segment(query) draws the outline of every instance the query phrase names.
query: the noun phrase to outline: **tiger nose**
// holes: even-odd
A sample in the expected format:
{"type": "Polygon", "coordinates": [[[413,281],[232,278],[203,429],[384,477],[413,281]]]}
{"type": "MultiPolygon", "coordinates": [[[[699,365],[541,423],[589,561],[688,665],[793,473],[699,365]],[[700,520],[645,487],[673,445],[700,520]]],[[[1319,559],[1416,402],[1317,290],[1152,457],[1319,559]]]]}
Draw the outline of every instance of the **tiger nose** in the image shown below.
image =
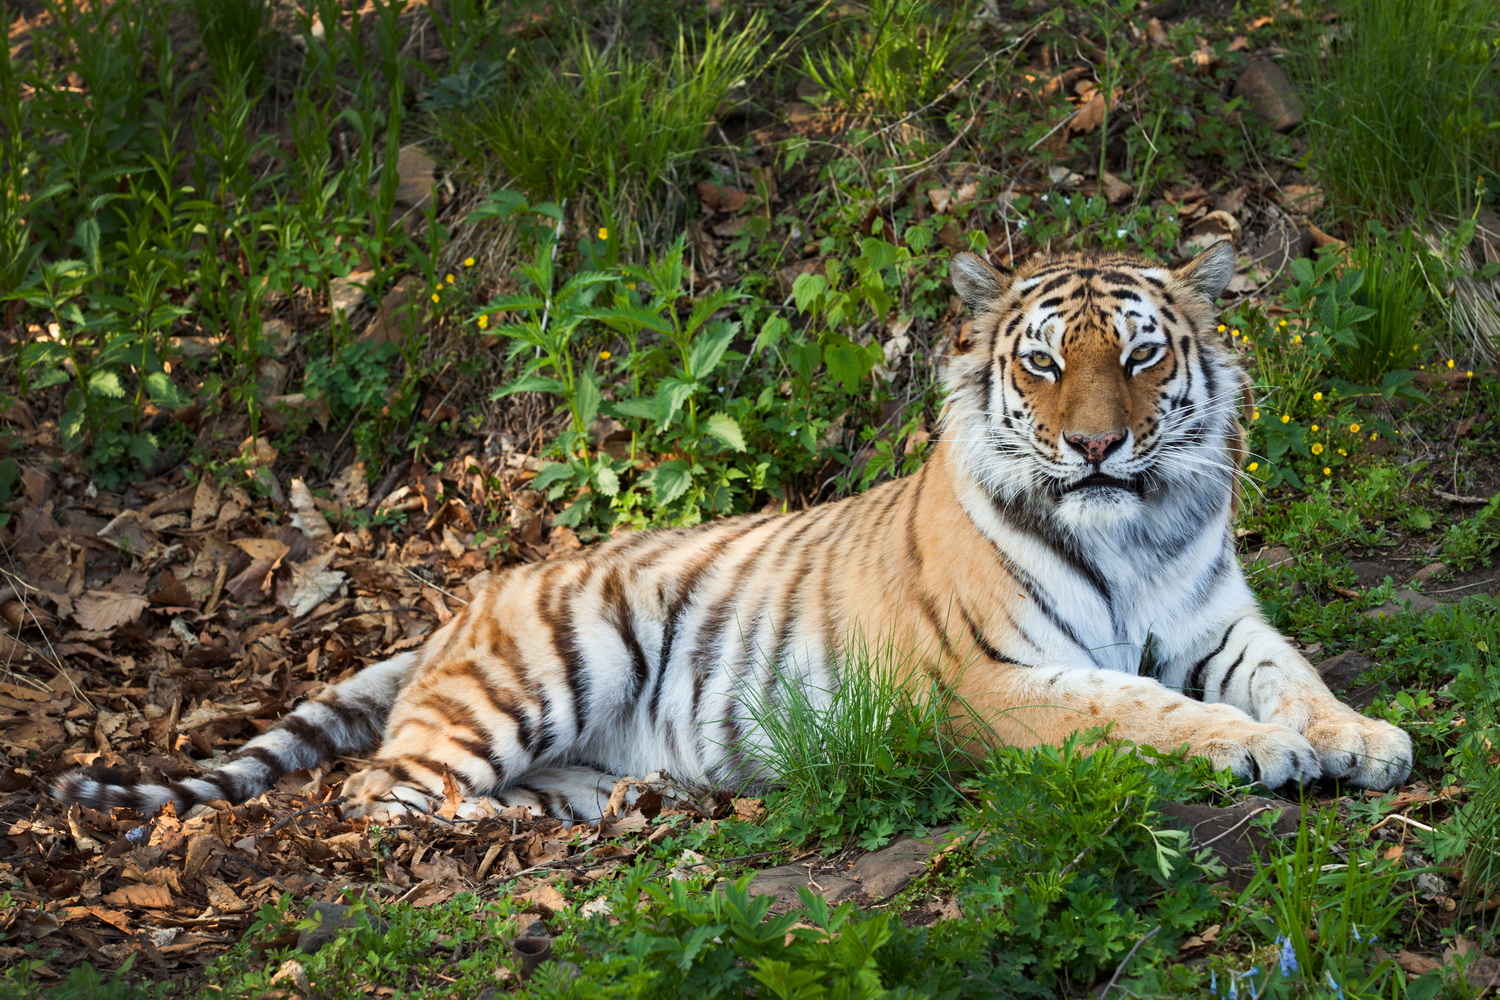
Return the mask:
{"type": "Polygon", "coordinates": [[[1097,465],[1120,447],[1126,437],[1122,432],[1111,431],[1099,436],[1083,434],[1067,434],[1066,439],[1070,445],[1084,455],[1088,462],[1097,465]]]}

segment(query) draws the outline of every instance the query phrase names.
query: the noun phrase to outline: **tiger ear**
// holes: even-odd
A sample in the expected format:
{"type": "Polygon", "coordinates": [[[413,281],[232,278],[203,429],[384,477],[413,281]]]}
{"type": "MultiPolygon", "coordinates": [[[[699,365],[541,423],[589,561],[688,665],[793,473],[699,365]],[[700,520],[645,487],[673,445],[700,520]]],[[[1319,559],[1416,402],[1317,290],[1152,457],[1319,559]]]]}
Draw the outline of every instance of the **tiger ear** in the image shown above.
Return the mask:
{"type": "Polygon", "coordinates": [[[967,252],[959,252],[952,257],[950,263],[950,279],[955,290],[970,309],[975,312],[982,312],[992,303],[1003,296],[1010,282],[1011,273],[999,270],[977,255],[967,252]]]}
{"type": "Polygon", "coordinates": [[[1185,264],[1173,271],[1174,277],[1211,303],[1221,294],[1234,275],[1235,259],[1233,244],[1227,240],[1221,240],[1205,249],[1185,264]]]}

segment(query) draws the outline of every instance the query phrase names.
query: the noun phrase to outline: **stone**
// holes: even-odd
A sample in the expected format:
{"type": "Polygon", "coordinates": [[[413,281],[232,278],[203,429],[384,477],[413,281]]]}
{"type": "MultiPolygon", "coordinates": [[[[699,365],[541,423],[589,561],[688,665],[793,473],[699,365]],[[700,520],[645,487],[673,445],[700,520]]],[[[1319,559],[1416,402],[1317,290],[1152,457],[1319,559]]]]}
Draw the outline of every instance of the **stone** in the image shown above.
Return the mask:
{"type": "Polygon", "coordinates": [[[1379,607],[1367,610],[1363,613],[1368,617],[1377,618],[1400,614],[1405,612],[1420,613],[1431,611],[1439,606],[1438,601],[1409,588],[1396,591],[1390,600],[1379,607]]]}
{"type": "Polygon", "coordinates": [[[1295,558],[1289,549],[1283,546],[1274,546],[1276,547],[1263,548],[1254,555],[1251,561],[1257,568],[1274,569],[1292,565],[1295,558]]]}
{"type": "Polygon", "coordinates": [[[1283,133],[1297,127],[1302,121],[1302,102],[1291,82],[1279,65],[1269,59],[1256,59],[1247,66],[1234,85],[1233,94],[1244,98],[1255,111],[1267,120],[1273,130],[1283,133]]]}
{"type": "Polygon", "coordinates": [[[850,877],[858,881],[869,896],[877,900],[889,898],[926,870],[927,860],[936,847],[935,841],[918,841],[912,838],[904,838],[879,850],[867,854],[860,858],[849,872],[850,877]]]}
{"type": "Polygon", "coordinates": [[[1436,561],[1426,565],[1412,575],[1410,582],[1415,585],[1424,585],[1435,579],[1445,576],[1450,572],[1450,568],[1445,562],[1436,561]]]}
{"type": "Polygon", "coordinates": [[[399,177],[399,182],[395,197],[396,203],[415,212],[425,208],[436,185],[436,161],[420,148],[413,146],[400,150],[396,167],[399,177]]]}
{"type": "Polygon", "coordinates": [[[367,924],[380,933],[387,929],[387,922],[377,917],[372,918],[368,910],[361,908],[356,911],[354,907],[337,903],[316,901],[309,904],[305,917],[310,918],[320,918],[319,926],[300,932],[297,942],[298,949],[307,954],[314,954],[325,945],[337,938],[341,930],[363,924],[367,924]]]}
{"type": "Polygon", "coordinates": [[[1358,678],[1376,666],[1375,662],[1358,652],[1346,651],[1317,663],[1316,668],[1326,684],[1334,691],[1345,690],[1354,686],[1358,678]]]}
{"type": "Polygon", "coordinates": [[[1283,800],[1252,797],[1232,807],[1224,808],[1205,805],[1158,801],[1156,807],[1167,824],[1187,832],[1194,850],[1206,848],[1227,868],[1229,881],[1238,889],[1247,885],[1266,856],[1274,849],[1275,841],[1295,836],[1299,825],[1299,808],[1294,804],[1283,800]],[[1262,829],[1262,813],[1271,813],[1274,817],[1269,837],[1262,829]]]}
{"type": "Polygon", "coordinates": [[[751,895],[768,895],[776,897],[773,912],[782,912],[801,905],[798,888],[806,888],[832,903],[842,902],[858,894],[861,888],[860,884],[849,879],[833,875],[820,875],[814,878],[807,866],[786,865],[764,871],[756,875],[749,884],[748,890],[751,895]]]}
{"type": "Polygon", "coordinates": [[[329,286],[331,312],[343,313],[346,318],[369,298],[367,287],[374,277],[374,270],[362,269],[353,271],[348,276],[331,280],[329,286]]]}

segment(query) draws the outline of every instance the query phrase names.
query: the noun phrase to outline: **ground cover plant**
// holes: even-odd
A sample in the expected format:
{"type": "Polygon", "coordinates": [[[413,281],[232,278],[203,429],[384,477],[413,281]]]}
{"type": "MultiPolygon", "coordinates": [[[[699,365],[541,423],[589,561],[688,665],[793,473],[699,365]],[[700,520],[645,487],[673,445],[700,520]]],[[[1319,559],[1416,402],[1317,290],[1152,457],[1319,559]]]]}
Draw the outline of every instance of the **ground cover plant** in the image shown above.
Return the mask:
{"type": "Polygon", "coordinates": [[[728,996],[1487,996],[1500,988],[1500,584],[1500,383],[1494,368],[1500,155],[1496,12],[1478,2],[938,4],[484,3],[29,0],[4,7],[9,47],[0,60],[0,472],[0,996],[728,996]],[[248,740],[296,700],[418,639],[455,612],[485,572],[571,552],[612,532],[815,503],[915,469],[939,428],[935,372],[967,335],[943,275],[951,251],[974,248],[1002,265],[1039,251],[1103,245],[1174,263],[1221,237],[1241,250],[1219,331],[1256,377],[1238,533],[1264,611],[1349,701],[1412,732],[1418,757],[1410,783],[1384,795],[1320,785],[1286,800],[1180,759],[1083,737],[1063,748],[974,752],[942,698],[902,700],[885,681],[844,689],[829,714],[783,705],[771,755],[789,779],[775,791],[688,795],[643,774],[640,804],[575,828],[526,815],[386,828],[345,819],[332,799],[348,763],[289,777],[262,800],[178,818],[63,810],[41,791],[75,763],[141,763],[176,777],[217,748],[248,740]]]}

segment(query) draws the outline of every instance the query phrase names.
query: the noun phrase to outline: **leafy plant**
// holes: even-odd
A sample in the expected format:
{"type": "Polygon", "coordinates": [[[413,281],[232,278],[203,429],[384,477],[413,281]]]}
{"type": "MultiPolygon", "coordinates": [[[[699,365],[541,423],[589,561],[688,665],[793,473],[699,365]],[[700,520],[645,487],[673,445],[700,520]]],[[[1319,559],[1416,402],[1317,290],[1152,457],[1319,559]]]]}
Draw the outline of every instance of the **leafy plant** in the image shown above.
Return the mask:
{"type": "Polygon", "coordinates": [[[938,98],[953,77],[953,69],[963,56],[971,35],[965,27],[970,18],[969,4],[935,5],[917,0],[873,0],[854,17],[843,19],[825,43],[803,57],[803,71],[825,91],[829,102],[851,113],[891,120],[938,98]]]}
{"type": "Polygon", "coordinates": [[[936,683],[915,693],[889,654],[854,641],[840,667],[838,684],[831,692],[799,683],[785,683],[763,698],[751,698],[746,706],[753,728],[739,749],[749,758],[757,781],[775,783],[766,798],[770,827],[777,837],[797,843],[815,841],[834,846],[853,841],[873,850],[899,833],[922,829],[950,820],[965,802],[956,785],[958,773],[969,764],[963,752],[975,734],[950,688],[936,683]]]}

